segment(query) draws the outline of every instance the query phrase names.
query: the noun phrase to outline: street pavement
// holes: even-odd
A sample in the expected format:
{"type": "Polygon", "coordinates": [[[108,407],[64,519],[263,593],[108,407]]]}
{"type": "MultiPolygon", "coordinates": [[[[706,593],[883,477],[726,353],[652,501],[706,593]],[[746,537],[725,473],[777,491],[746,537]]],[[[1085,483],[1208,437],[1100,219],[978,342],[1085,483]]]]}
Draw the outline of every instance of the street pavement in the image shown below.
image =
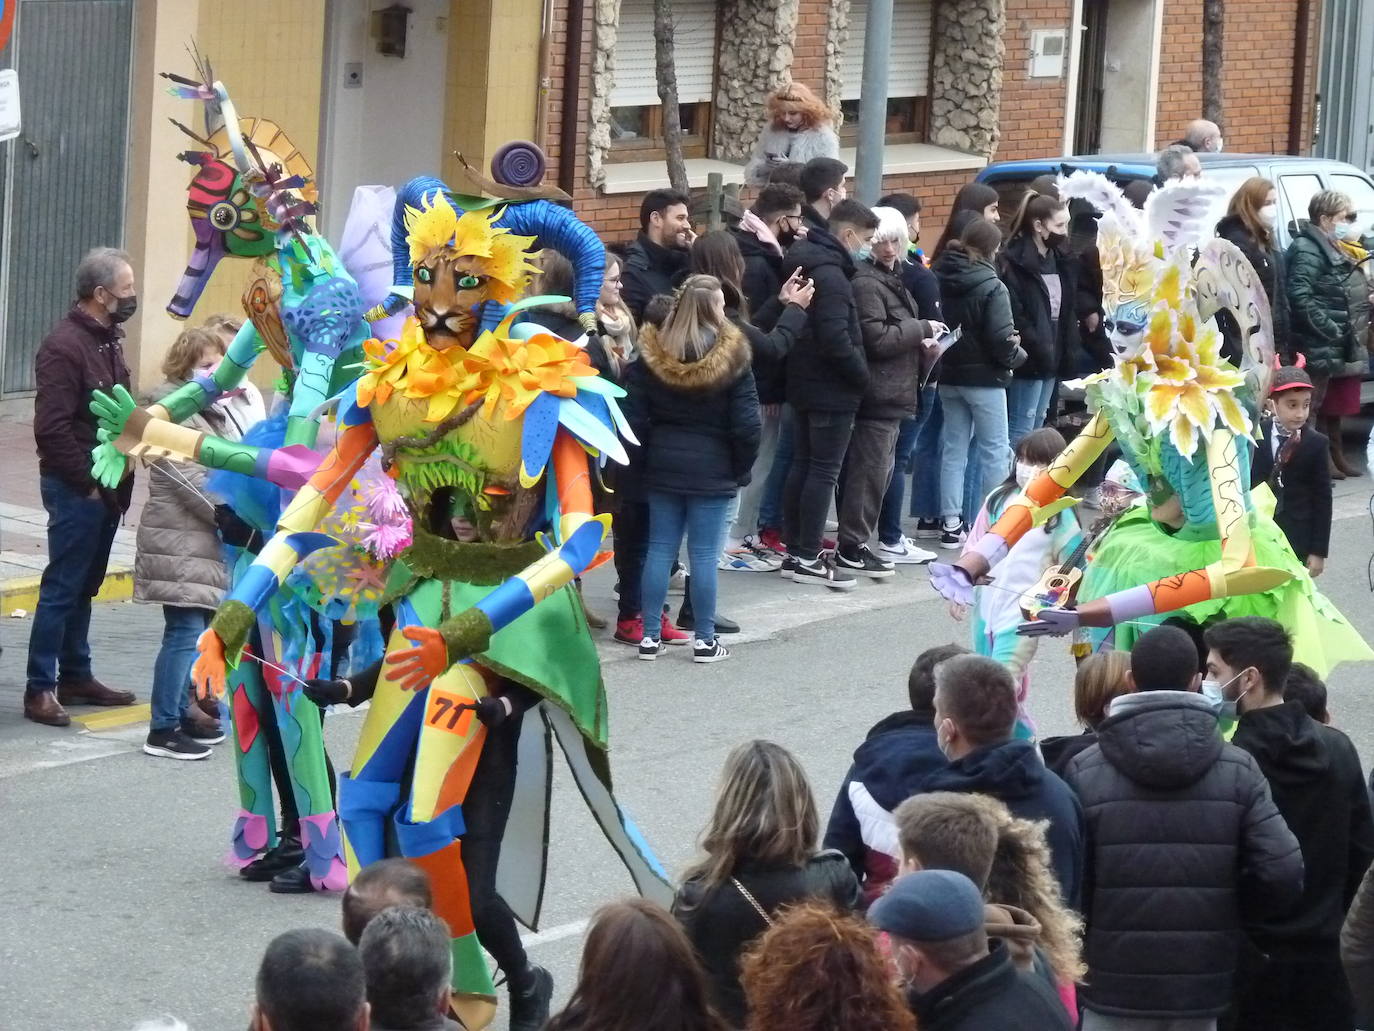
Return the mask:
{"type": "MultiPolygon", "coordinates": [[[[138,751],[147,724],[100,730],[38,728],[18,716],[28,621],[4,619],[0,629],[0,845],[7,860],[0,882],[0,1026],[10,1031],[126,1031],[141,1020],[173,1013],[196,1031],[240,1031],[245,1025],[256,966],[267,941],[286,928],[338,925],[338,895],[276,896],[240,880],[222,864],[235,800],[230,746],[220,746],[209,761],[186,764],[150,758],[138,751]]],[[[863,584],[848,596],[795,586],[769,574],[721,573],[721,608],[747,628],[728,663],[698,667],[678,648],[649,664],[607,638],[602,650],[611,709],[612,768],[619,796],[675,876],[691,860],[723,759],[733,745],[756,736],[776,740],[802,757],[825,818],[854,746],[876,720],[905,705],[905,677],[914,656],[925,647],[964,637],[918,570],[908,568],[891,581],[863,584]]],[[[598,906],[631,891],[629,878],[601,837],[565,770],[556,759],[550,871],[543,925],[528,937],[531,957],[554,972],[557,1002],[565,1000],[575,981],[584,924],[598,906]]],[[[1320,583],[1369,640],[1374,640],[1374,605],[1365,567],[1374,546],[1368,509],[1369,479],[1339,485],[1332,561],[1320,583]]],[[[99,676],[145,697],[162,624],[157,608],[114,602],[98,606],[92,632],[99,676]]],[[[1063,641],[1043,642],[1034,670],[1031,706],[1043,734],[1072,733],[1072,665],[1063,641]]],[[[1332,715],[1367,759],[1374,755],[1374,709],[1368,702],[1369,667],[1346,665],[1330,678],[1332,715]]],[[[362,721],[356,713],[327,720],[326,740],[340,767],[346,767],[362,721]]],[[[589,575],[586,592],[593,608],[611,615],[610,574],[604,568],[589,575]]]]}

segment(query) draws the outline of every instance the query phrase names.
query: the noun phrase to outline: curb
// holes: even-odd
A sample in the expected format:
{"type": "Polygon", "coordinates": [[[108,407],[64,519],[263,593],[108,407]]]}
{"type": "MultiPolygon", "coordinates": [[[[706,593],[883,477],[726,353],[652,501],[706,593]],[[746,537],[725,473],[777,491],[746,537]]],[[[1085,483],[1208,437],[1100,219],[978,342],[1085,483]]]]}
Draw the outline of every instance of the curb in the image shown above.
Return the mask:
{"type": "MultiPolygon", "coordinates": [[[[7,579],[0,582],[0,615],[7,615],[16,609],[22,609],[31,615],[37,605],[41,576],[27,576],[7,579]]],[[[114,567],[108,570],[100,590],[94,600],[98,602],[115,602],[131,600],[133,591],[133,571],[131,567],[114,567]]]]}
{"type": "Polygon", "coordinates": [[[73,723],[80,724],[85,730],[95,732],[106,731],[148,721],[150,717],[150,703],[145,702],[131,705],[71,716],[73,723]]]}

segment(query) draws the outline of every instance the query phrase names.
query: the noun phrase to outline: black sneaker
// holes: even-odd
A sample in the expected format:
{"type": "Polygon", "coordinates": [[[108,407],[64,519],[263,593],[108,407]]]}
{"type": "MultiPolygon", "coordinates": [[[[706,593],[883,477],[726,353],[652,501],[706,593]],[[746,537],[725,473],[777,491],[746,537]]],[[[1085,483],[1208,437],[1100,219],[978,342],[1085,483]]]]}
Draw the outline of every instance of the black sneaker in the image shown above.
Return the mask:
{"type": "Polygon", "coordinates": [[[799,559],[793,577],[793,583],[827,587],[837,591],[851,591],[856,585],[855,579],[847,573],[834,567],[832,563],[822,556],[818,557],[810,562],[799,559]]]}
{"type": "Polygon", "coordinates": [[[780,571],[781,576],[785,579],[793,579],[797,566],[798,561],[796,557],[788,554],[783,559],[780,571]]]}
{"type": "Polygon", "coordinates": [[[180,760],[199,760],[207,758],[212,754],[212,749],[191,739],[178,728],[167,730],[150,730],[143,746],[144,753],[154,756],[180,760]]]}
{"type": "MultiPolygon", "coordinates": [[[[695,631],[694,615],[689,606],[685,605],[680,608],[675,624],[676,628],[683,631],[695,631]]],[[[715,631],[719,634],[734,634],[740,632],[740,627],[738,623],[717,613],[714,620],[715,631]]]]}
{"type": "Polygon", "coordinates": [[[936,519],[918,519],[916,530],[914,536],[915,539],[937,539],[941,533],[941,528],[940,521],[936,519]]]}
{"type": "Polygon", "coordinates": [[[895,575],[895,566],[876,557],[867,545],[863,545],[853,555],[848,555],[842,550],[836,551],[836,566],[874,579],[888,578],[895,575]]]}
{"type": "Polygon", "coordinates": [[[527,968],[525,985],[518,990],[514,983],[510,983],[510,998],[509,1031],[542,1031],[548,1020],[553,988],[553,978],[547,970],[531,963],[527,968]]]}
{"type": "Polygon", "coordinates": [[[239,876],[246,880],[256,882],[271,881],[280,873],[298,866],[305,860],[305,853],[298,839],[284,835],[278,843],[257,859],[240,869],[239,876]]]}
{"type": "Polygon", "coordinates": [[[949,549],[960,548],[964,541],[964,529],[962,521],[957,518],[942,520],[939,542],[940,547],[949,549]]]}
{"type": "Polygon", "coordinates": [[[641,660],[652,661],[656,659],[661,652],[663,647],[660,640],[645,636],[641,641],[638,647],[638,656],[641,660]]]}
{"type": "Polygon", "coordinates": [[[693,644],[693,663],[711,663],[725,660],[730,657],[730,652],[720,642],[718,636],[708,641],[699,639],[695,640],[693,644]]]}
{"type": "Polygon", "coordinates": [[[305,865],[301,864],[289,868],[280,872],[273,877],[269,885],[269,892],[276,894],[307,894],[315,891],[308,869],[305,865]]]}
{"type": "Polygon", "coordinates": [[[180,729],[185,736],[196,742],[207,746],[224,742],[226,735],[219,721],[208,719],[199,724],[192,719],[182,719],[180,729]]]}

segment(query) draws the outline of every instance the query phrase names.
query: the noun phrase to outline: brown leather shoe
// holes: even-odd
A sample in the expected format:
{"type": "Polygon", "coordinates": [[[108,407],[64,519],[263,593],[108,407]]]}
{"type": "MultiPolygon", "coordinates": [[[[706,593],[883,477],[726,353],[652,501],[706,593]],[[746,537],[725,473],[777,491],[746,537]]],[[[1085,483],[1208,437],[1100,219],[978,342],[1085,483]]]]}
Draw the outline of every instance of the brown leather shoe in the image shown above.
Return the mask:
{"type": "Polygon", "coordinates": [[[24,717],[34,722],[55,727],[65,727],[70,725],[70,717],[51,690],[35,694],[26,694],[24,701],[24,717]]]}
{"type": "Polygon", "coordinates": [[[101,706],[123,706],[135,704],[136,698],[133,692],[110,689],[94,678],[90,677],[80,680],[59,681],[57,689],[57,700],[64,705],[85,704],[101,706]]]}

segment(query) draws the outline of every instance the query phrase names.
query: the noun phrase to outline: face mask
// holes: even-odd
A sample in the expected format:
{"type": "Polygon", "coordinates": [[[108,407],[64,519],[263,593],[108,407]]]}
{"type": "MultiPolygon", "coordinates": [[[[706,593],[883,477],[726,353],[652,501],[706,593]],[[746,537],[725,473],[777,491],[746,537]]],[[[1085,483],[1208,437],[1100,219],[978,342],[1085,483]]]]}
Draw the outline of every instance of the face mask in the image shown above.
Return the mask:
{"type": "Polygon", "coordinates": [[[125,322],[134,315],[137,309],[137,295],[117,298],[115,308],[106,310],[115,325],[125,322]]]}
{"type": "Polygon", "coordinates": [[[785,249],[791,246],[795,241],[797,237],[796,231],[790,228],[785,228],[775,232],[775,237],[780,245],[785,249]]]}
{"type": "Polygon", "coordinates": [[[1261,221],[1267,226],[1275,226],[1277,217],[1277,204],[1270,204],[1264,206],[1259,209],[1258,214],[1261,221]]]}
{"type": "Polygon", "coordinates": [[[1356,224],[1344,221],[1338,221],[1333,228],[1332,234],[1335,239],[1340,240],[1346,240],[1356,235],[1356,224]]]}
{"type": "Polygon", "coordinates": [[[948,751],[950,743],[943,732],[944,721],[936,728],[937,732],[937,747],[941,753],[946,759],[951,761],[948,751]]]}
{"type": "Polygon", "coordinates": [[[1066,233],[1061,232],[1049,231],[1045,242],[1048,247],[1056,250],[1062,248],[1066,243],[1068,238],[1066,233]]]}
{"type": "Polygon", "coordinates": [[[1038,475],[1043,471],[1043,466],[1017,461],[1015,465],[1014,475],[1017,486],[1023,489],[1038,475]]]}
{"type": "Polygon", "coordinates": [[[872,259],[872,252],[871,245],[864,244],[860,247],[856,254],[857,261],[866,261],[872,259]]]}
{"type": "Polygon", "coordinates": [[[1205,679],[1201,682],[1200,692],[1210,705],[1217,710],[1218,717],[1222,719],[1235,720],[1238,714],[1238,702],[1248,692],[1248,688],[1240,693],[1235,699],[1226,699],[1224,690],[1241,677],[1245,673],[1244,669],[1223,684],[1211,678],[1205,679]]]}
{"type": "Polygon", "coordinates": [[[1223,150],[1223,139],[1219,137],[1216,142],[1213,152],[1217,153],[1221,153],[1223,150]]]}

